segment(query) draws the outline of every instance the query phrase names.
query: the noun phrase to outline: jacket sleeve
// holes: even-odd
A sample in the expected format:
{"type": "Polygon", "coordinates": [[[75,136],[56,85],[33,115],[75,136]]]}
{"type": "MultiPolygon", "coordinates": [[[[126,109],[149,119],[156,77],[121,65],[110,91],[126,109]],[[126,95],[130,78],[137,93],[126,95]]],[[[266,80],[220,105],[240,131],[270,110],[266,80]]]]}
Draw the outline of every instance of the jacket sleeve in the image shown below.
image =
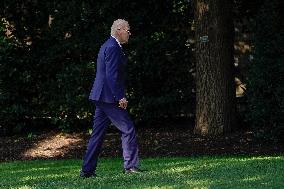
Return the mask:
{"type": "Polygon", "coordinates": [[[106,78],[108,85],[110,88],[113,96],[116,101],[118,101],[123,98],[125,97],[125,90],[124,83],[122,80],[120,67],[122,63],[120,52],[121,54],[119,47],[111,46],[106,49],[105,53],[106,73],[106,78]]]}

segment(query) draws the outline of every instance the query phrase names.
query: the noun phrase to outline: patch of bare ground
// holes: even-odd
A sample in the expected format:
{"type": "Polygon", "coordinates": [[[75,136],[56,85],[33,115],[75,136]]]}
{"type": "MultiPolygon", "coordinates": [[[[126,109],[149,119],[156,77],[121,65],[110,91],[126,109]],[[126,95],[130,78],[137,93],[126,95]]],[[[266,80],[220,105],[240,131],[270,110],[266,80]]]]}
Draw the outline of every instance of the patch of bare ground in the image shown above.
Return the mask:
{"type": "MultiPolygon", "coordinates": [[[[193,157],[194,156],[227,155],[283,155],[284,149],[284,144],[260,143],[254,140],[252,132],[247,131],[237,132],[226,136],[211,138],[206,138],[192,134],[192,130],[183,128],[179,129],[172,129],[168,128],[160,129],[142,128],[144,129],[137,129],[137,131],[140,155],[142,158],[149,157],[185,156],[193,157]]],[[[90,135],[86,133],[64,133],[53,131],[36,135],[23,136],[3,137],[0,138],[0,161],[26,160],[35,159],[65,159],[67,158],[82,159],[90,135]]],[[[122,151],[121,147],[120,134],[117,130],[109,129],[105,135],[101,157],[121,157],[122,151]]]]}

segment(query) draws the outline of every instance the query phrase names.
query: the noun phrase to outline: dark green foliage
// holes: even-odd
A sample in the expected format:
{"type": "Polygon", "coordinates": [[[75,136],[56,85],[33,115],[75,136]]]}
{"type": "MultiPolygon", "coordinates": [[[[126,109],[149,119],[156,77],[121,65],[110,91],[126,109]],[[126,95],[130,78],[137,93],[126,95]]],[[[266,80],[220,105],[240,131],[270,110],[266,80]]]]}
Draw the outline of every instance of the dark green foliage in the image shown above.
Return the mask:
{"type": "Polygon", "coordinates": [[[100,46],[109,35],[112,22],[118,18],[126,18],[130,23],[132,36],[129,44],[124,48],[129,58],[129,76],[128,95],[131,107],[130,112],[136,121],[146,121],[170,117],[187,116],[194,111],[194,100],[192,71],[191,50],[185,45],[189,35],[188,31],[191,16],[189,8],[190,4],[186,1],[128,1],[93,1],[89,0],[51,1],[32,1],[4,0],[0,12],[0,17],[6,19],[1,21],[1,42],[0,56],[1,60],[0,91],[1,117],[0,124],[1,130],[10,133],[33,127],[47,126],[53,124],[62,129],[74,129],[79,125],[90,126],[92,108],[88,98],[95,74],[95,64],[98,51],[100,46]],[[12,34],[7,37],[3,29],[6,25],[10,27],[12,34]]]}
{"type": "MultiPolygon", "coordinates": [[[[58,128],[68,130],[77,128],[80,124],[86,128],[91,126],[92,104],[87,100],[95,74],[95,62],[100,45],[109,37],[110,27],[114,19],[125,18],[130,22],[132,36],[129,44],[124,47],[125,51],[129,58],[128,96],[130,103],[130,112],[136,122],[177,118],[194,114],[195,108],[194,78],[191,76],[194,71],[194,63],[191,50],[187,42],[193,35],[190,26],[193,16],[190,7],[191,1],[169,0],[130,1],[126,0],[113,1],[109,0],[77,0],[61,1],[57,0],[37,1],[2,0],[0,6],[0,131],[0,135],[12,133],[54,125],[58,128]],[[12,32],[8,37],[5,33],[6,27],[12,32]]],[[[254,45],[254,59],[249,67],[248,84],[248,106],[245,111],[248,119],[258,135],[263,138],[279,140],[283,134],[283,64],[283,20],[283,12],[279,12],[283,4],[280,0],[264,1],[253,1],[235,0],[235,18],[245,17],[249,19],[258,12],[256,18],[254,45]]]]}
{"type": "Polygon", "coordinates": [[[278,0],[266,1],[256,17],[254,44],[254,58],[250,66],[248,78],[248,110],[247,117],[260,139],[277,140],[283,139],[284,130],[283,111],[284,104],[283,97],[284,90],[283,83],[284,69],[283,65],[284,59],[284,32],[283,11],[279,9],[283,6],[283,2],[278,0]]]}
{"type": "Polygon", "coordinates": [[[0,106],[1,110],[0,119],[0,133],[5,135],[8,131],[9,126],[8,128],[9,121],[13,119],[15,116],[15,120],[19,118],[21,113],[25,111],[21,104],[20,103],[11,107],[10,102],[13,99],[8,97],[13,94],[14,90],[12,85],[8,85],[7,81],[8,81],[10,77],[14,77],[16,75],[13,73],[17,72],[17,68],[15,68],[14,64],[21,63],[15,59],[13,62],[13,57],[15,54],[15,46],[9,42],[11,41],[5,37],[5,26],[1,21],[0,26],[0,80],[0,106]],[[11,65],[10,69],[6,67],[8,64],[11,65]]]}

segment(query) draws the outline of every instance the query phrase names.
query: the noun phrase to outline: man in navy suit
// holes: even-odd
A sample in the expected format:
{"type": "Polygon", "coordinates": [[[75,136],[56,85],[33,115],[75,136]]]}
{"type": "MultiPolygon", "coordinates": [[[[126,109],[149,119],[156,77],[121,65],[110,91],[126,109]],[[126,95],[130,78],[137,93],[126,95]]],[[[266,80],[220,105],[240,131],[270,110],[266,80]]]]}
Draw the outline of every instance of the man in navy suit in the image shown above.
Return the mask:
{"type": "Polygon", "coordinates": [[[131,34],[128,22],[122,19],[114,20],[111,30],[111,36],[101,47],[98,56],[97,61],[96,78],[93,84],[89,99],[95,103],[96,107],[93,123],[93,129],[83,161],[82,169],[80,173],[80,176],[85,178],[95,176],[98,158],[103,141],[105,130],[111,122],[119,129],[122,135],[121,137],[122,143],[124,163],[124,173],[136,173],[141,171],[138,167],[139,162],[138,155],[138,148],[134,126],[126,110],[128,103],[126,99],[125,88],[126,73],[127,59],[124,54],[121,45],[127,43],[131,34]]]}

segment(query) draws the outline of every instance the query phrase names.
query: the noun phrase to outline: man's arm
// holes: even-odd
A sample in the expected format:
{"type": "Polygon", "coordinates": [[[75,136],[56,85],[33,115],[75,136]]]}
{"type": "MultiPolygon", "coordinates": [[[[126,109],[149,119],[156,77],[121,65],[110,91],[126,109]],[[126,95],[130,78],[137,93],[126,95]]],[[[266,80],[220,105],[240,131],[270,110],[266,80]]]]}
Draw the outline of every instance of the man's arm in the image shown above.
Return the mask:
{"type": "MultiPolygon", "coordinates": [[[[106,62],[106,78],[109,86],[111,90],[113,96],[116,101],[119,101],[119,103],[125,104],[126,98],[125,100],[125,95],[124,86],[122,83],[122,81],[119,81],[120,77],[119,67],[122,62],[120,53],[121,53],[119,48],[114,46],[112,46],[106,49],[106,54],[105,58],[106,62]]],[[[122,106],[125,107],[125,105],[122,106]]]]}

